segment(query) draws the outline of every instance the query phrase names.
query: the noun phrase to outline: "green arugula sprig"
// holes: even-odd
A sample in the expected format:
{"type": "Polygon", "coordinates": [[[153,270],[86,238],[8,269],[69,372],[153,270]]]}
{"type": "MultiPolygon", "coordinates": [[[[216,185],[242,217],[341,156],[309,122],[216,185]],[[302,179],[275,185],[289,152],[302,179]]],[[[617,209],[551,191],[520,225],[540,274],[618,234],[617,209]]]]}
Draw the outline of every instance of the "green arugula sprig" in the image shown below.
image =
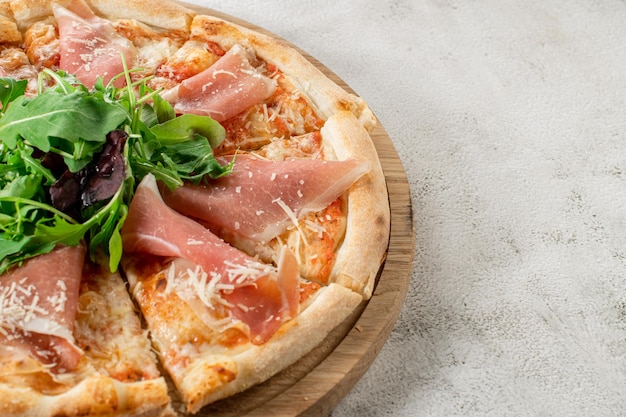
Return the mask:
{"type": "Polygon", "coordinates": [[[132,70],[126,70],[106,85],[100,79],[91,91],[72,76],[62,71],[45,70],[40,74],[37,96],[25,97],[26,82],[0,77],[0,228],[0,273],[23,260],[51,251],[57,244],[74,245],[86,240],[93,258],[100,248],[109,256],[109,266],[112,271],[117,269],[123,251],[120,231],[136,186],[146,174],[152,174],[171,188],[179,187],[186,181],[198,182],[205,178],[216,178],[228,174],[232,169],[233,162],[223,166],[213,157],[213,149],[223,141],[226,132],[219,123],[208,117],[192,115],[176,116],[172,106],[146,84],[147,79],[131,82],[132,70]],[[70,173],[76,173],[89,167],[104,147],[108,132],[123,129],[128,136],[123,149],[125,164],[125,178],[113,196],[108,200],[82,210],[78,217],[65,213],[51,205],[48,189],[62,176],[44,165],[44,156],[51,153],[60,156],[70,173]],[[113,83],[120,77],[125,77],[126,87],[116,88],[113,83]]]}

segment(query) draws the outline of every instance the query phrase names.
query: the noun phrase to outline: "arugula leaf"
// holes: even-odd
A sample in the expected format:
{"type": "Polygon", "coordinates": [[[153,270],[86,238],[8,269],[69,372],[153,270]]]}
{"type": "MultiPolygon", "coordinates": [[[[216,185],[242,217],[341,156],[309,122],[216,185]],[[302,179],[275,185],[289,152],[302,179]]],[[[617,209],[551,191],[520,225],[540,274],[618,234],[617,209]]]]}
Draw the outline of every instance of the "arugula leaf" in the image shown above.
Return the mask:
{"type": "Polygon", "coordinates": [[[2,105],[1,111],[5,112],[9,103],[21,96],[23,96],[27,86],[27,80],[17,80],[9,78],[0,78],[0,101],[2,105]]]}
{"type": "Polygon", "coordinates": [[[9,148],[15,148],[21,139],[44,152],[55,151],[63,155],[67,164],[75,172],[86,164],[82,161],[92,154],[96,147],[85,142],[104,143],[106,134],[121,125],[128,117],[127,112],[118,105],[112,104],[78,90],[66,94],[51,90],[32,99],[23,96],[16,98],[0,120],[0,137],[9,148]],[[90,152],[84,152],[86,147],[90,152]]]}
{"type": "Polygon", "coordinates": [[[159,123],[164,123],[177,117],[173,108],[170,103],[157,94],[153,98],[153,103],[152,107],[159,123]]]}
{"type": "Polygon", "coordinates": [[[197,134],[204,136],[209,142],[212,147],[218,146],[222,141],[225,135],[225,129],[216,121],[210,118],[189,114],[184,114],[151,127],[150,130],[159,140],[165,146],[194,139],[197,134]]]}

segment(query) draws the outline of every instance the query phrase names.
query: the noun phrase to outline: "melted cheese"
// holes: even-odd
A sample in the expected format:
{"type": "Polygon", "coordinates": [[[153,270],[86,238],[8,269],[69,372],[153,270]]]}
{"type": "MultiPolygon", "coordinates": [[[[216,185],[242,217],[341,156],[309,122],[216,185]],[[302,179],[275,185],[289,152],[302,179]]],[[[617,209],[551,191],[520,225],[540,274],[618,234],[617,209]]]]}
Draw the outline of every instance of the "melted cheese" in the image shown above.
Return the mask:
{"type": "Polygon", "coordinates": [[[101,372],[123,382],[158,378],[159,373],[156,367],[156,357],[153,352],[146,332],[142,328],[124,283],[119,275],[104,272],[95,267],[83,277],[79,298],[79,306],[76,322],[76,343],[83,349],[91,364],[101,372]]]}

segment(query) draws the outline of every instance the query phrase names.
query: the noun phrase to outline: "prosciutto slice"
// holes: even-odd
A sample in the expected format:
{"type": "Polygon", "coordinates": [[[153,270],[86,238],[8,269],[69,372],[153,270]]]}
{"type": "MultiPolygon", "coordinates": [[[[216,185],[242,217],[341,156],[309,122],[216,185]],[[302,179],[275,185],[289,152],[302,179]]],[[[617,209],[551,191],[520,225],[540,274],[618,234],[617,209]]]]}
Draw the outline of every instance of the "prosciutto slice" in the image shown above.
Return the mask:
{"type": "MultiPolygon", "coordinates": [[[[130,41],[117,34],[110,22],[95,15],[86,3],[82,0],[72,0],[65,8],[57,3],[53,3],[53,12],[58,24],[60,39],[60,68],[76,76],[79,81],[89,88],[93,87],[98,76],[102,76],[105,84],[115,76],[123,71],[122,55],[124,55],[127,63],[131,63],[135,53],[134,47],[130,41]]],[[[122,76],[114,84],[120,88],[125,82],[122,76]]]]}
{"type": "Polygon", "coordinates": [[[164,98],[171,102],[178,113],[188,113],[209,116],[217,121],[221,122],[245,110],[252,105],[260,103],[274,93],[276,86],[275,81],[263,75],[251,65],[247,51],[239,45],[235,45],[209,68],[185,80],[175,88],[163,94],[164,98]]]}
{"type": "Polygon", "coordinates": [[[233,172],[229,175],[202,185],[194,185],[188,184],[173,191],[163,188],[162,193],[164,199],[169,206],[190,217],[200,219],[217,233],[238,236],[264,243],[279,235],[296,222],[297,218],[309,213],[319,211],[326,207],[343,193],[359,178],[370,169],[369,163],[352,158],[344,161],[300,160],[270,161],[247,155],[238,155],[236,159],[233,172]]]}
{"type": "MultiPolygon", "coordinates": [[[[134,253],[146,253],[163,257],[183,258],[201,267],[203,272],[201,285],[204,289],[208,286],[222,288],[219,295],[222,302],[219,307],[228,306],[230,316],[246,325],[249,329],[252,342],[258,344],[264,343],[275,333],[283,322],[294,317],[297,313],[299,299],[299,276],[297,263],[290,253],[284,254],[277,268],[261,268],[255,259],[227,244],[199,223],[182,215],[165,205],[159,193],[154,176],[147,175],[137,189],[130,206],[128,215],[121,233],[125,252],[134,253]]],[[[181,298],[189,299],[188,295],[180,292],[181,298]]],[[[196,294],[196,298],[202,298],[204,294],[196,294]]],[[[197,307],[198,302],[193,302],[192,308],[197,307]]],[[[209,304],[205,308],[213,308],[209,304]]]]}
{"type": "Polygon", "coordinates": [[[0,336],[5,344],[22,348],[27,350],[43,363],[51,365],[58,370],[71,370],[75,368],[82,354],[74,344],[73,332],[78,303],[78,296],[86,249],[83,245],[71,247],[59,247],[51,252],[27,260],[21,267],[12,269],[0,277],[0,336]]]}

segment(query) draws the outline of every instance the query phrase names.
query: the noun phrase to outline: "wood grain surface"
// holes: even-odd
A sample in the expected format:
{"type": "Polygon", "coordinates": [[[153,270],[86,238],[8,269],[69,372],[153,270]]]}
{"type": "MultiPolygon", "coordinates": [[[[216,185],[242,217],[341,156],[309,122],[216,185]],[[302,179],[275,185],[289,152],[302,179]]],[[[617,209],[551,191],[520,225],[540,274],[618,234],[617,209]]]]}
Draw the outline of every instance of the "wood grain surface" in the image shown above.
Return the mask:
{"type": "MultiPolygon", "coordinates": [[[[367,370],[383,346],[397,319],[406,295],[411,274],[415,248],[415,236],[409,187],[404,169],[393,144],[384,128],[380,124],[370,133],[381,161],[387,184],[391,216],[390,239],[386,259],[379,272],[373,296],[339,326],[316,348],[297,362],[265,382],[242,393],[203,408],[197,415],[210,417],[259,416],[325,416],[347,394],[367,370]]],[[[183,3],[187,7],[200,13],[213,15],[275,37],[273,33],[231,16],[209,9],[183,3]]],[[[331,79],[347,90],[353,92],[351,88],[334,73],[305,52],[290,44],[331,79]]]]}

